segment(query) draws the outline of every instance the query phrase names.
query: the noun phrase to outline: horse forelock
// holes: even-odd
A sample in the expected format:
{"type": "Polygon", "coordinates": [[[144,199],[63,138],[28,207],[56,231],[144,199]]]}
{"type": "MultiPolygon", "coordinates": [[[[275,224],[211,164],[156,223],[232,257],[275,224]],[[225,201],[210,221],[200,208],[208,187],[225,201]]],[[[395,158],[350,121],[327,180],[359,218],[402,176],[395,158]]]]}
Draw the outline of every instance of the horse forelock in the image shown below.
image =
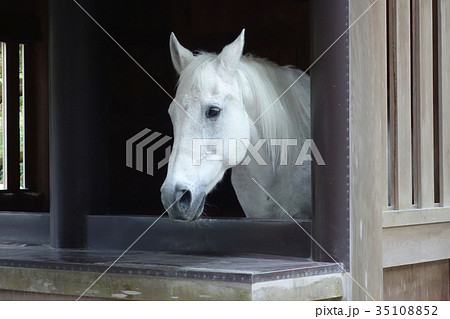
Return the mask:
{"type": "Polygon", "coordinates": [[[192,62],[182,71],[180,75],[177,83],[177,87],[178,91],[185,92],[191,92],[197,90],[201,90],[210,83],[214,74],[212,68],[218,55],[204,52],[200,52],[192,62]]]}

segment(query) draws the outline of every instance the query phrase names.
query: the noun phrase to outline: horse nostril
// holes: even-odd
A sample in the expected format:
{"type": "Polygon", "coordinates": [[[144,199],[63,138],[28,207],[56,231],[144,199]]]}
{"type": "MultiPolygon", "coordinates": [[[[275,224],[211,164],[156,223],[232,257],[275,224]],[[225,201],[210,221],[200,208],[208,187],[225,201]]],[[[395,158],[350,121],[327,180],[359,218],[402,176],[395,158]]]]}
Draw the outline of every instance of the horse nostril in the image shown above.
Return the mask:
{"type": "Polygon", "coordinates": [[[180,190],[179,193],[181,197],[178,200],[178,207],[180,211],[184,211],[188,210],[191,205],[192,197],[191,191],[189,190],[180,190]]]}

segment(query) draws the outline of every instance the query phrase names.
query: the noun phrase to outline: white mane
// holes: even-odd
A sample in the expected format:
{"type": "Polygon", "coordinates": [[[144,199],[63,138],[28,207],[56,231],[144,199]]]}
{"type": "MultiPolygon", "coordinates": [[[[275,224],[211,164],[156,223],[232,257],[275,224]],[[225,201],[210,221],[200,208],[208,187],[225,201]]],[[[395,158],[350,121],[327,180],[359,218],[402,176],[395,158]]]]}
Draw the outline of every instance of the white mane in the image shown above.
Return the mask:
{"type": "MultiPolygon", "coordinates": [[[[242,58],[238,71],[238,75],[244,89],[244,102],[248,114],[253,120],[262,138],[270,139],[275,138],[284,138],[297,139],[297,147],[289,146],[288,163],[293,165],[305,139],[310,137],[310,83],[308,74],[303,75],[289,90],[284,92],[289,87],[300,77],[303,72],[288,66],[283,67],[264,59],[257,58],[247,55],[242,58]]],[[[280,153],[280,146],[269,147],[269,157],[274,167],[279,167],[280,153]]]]}
{"type": "MultiPolygon", "coordinates": [[[[301,71],[287,66],[281,67],[265,59],[257,58],[250,55],[241,57],[236,74],[246,111],[252,120],[261,137],[267,139],[266,146],[268,146],[269,140],[275,138],[286,138],[297,139],[297,147],[288,146],[288,163],[293,166],[305,139],[310,137],[310,83],[309,76],[301,71]],[[301,77],[293,86],[292,84],[301,76],[301,77]],[[289,90],[285,92],[285,90],[292,85],[289,90]]],[[[194,87],[199,88],[209,81],[217,66],[216,54],[200,52],[180,75],[178,86],[181,91],[190,90],[194,87]]],[[[268,153],[269,161],[275,169],[279,167],[280,157],[280,146],[266,148],[268,153]]]]}

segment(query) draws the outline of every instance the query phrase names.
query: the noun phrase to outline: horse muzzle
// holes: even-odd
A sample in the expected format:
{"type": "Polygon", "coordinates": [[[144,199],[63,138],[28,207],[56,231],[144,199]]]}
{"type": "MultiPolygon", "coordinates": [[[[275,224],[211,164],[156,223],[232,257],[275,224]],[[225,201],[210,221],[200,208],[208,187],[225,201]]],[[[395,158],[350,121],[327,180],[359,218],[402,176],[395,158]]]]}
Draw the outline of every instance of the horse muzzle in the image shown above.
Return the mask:
{"type": "Polygon", "coordinates": [[[163,186],[161,189],[161,199],[164,207],[172,219],[186,222],[193,221],[199,218],[202,214],[205,202],[206,194],[204,191],[192,190],[181,185],[178,185],[173,189],[163,186]]]}

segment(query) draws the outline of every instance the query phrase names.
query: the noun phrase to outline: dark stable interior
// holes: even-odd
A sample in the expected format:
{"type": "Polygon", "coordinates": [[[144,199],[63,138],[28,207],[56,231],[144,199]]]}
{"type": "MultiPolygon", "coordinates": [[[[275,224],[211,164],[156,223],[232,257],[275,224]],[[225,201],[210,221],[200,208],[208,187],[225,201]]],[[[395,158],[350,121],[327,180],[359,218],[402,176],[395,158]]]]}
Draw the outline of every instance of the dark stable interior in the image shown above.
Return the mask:
{"type": "MultiPolygon", "coordinates": [[[[171,63],[168,43],[170,32],[174,32],[182,45],[191,50],[201,50],[219,53],[223,46],[233,41],[244,27],[246,31],[245,52],[269,59],[283,65],[292,65],[305,70],[309,64],[309,15],[307,2],[289,0],[277,1],[191,1],[135,1],[124,5],[123,1],[102,1],[104,5],[95,5],[90,11],[101,23],[142,65],[161,85],[174,95],[177,75],[171,63]]],[[[171,99],[115,45],[108,43],[104,53],[110,66],[98,72],[105,72],[104,78],[110,88],[108,110],[110,210],[110,214],[159,214],[164,211],[160,199],[159,189],[166,175],[166,167],[156,171],[154,177],[124,166],[125,158],[124,146],[126,140],[141,130],[147,128],[173,137],[172,128],[167,111],[171,99]]],[[[238,202],[230,181],[230,170],[224,179],[207,198],[205,214],[211,217],[237,217],[245,215],[238,202]]],[[[162,149],[159,157],[164,158],[162,149]]]]}
{"type": "MultiPolygon", "coordinates": [[[[242,29],[246,28],[246,41],[244,52],[271,60],[281,65],[292,65],[304,70],[310,65],[309,1],[289,0],[277,0],[217,1],[195,0],[147,1],[99,0],[93,1],[79,0],[78,2],[124,49],[128,51],[151,76],[174,97],[177,77],[170,58],[169,45],[170,32],[174,32],[182,45],[191,50],[218,52],[237,37],[242,29]]],[[[100,170],[94,171],[86,183],[98,184],[97,202],[104,202],[99,210],[87,212],[91,214],[120,215],[160,215],[164,210],[160,200],[160,188],[166,176],[166,165],[151,176],[125,165],[126,154],[125,150],[126,140],[146,128],[173,137],[172,126],[167,110],[171,100],[119,47],[74,2],[73,7],[74,19],[83,27],[71,28],[68,20],[66,37],[69,44],[73,40],[79,43],[75,48],[66,51],[67,63],[79,64],[79,73],[73,76],[86,82],[80,94],[88,94],[87,100],[91,107],[99,109],[97,119],[101,119],[102,131],[107,131],[106,138],[98,141],[107,141],[107,157],[104,150],[97,152],[91,149],[88,155],[93,159],[101,157],[100,170]],[[71,50],[76,50],[76,58],[82,56],[87,61],[71,60],[71,50]]],[[[207,199],[205,215],[211,217],[244,217],[230,181],[230,171],[207,199]]],[[[23,12],[29,10],[44,11],[46,6],[34,8],[38,2],[31,4],[26,0],[7,4],[2,10],[23,12]]],[[[155,158],[164,158],[164,147],[154,153],[155,158]]],[[[45,27],[41,30],[43,42],[48,40],[45,27]]],[[[104,142],[100,142],[99,149],[105,148],[104,142]]],[[[46,14],[41,14],[41,19],[47,19],[46,14]]],[[[49,207],[47,202],[42,207],[49,207]]]]}

